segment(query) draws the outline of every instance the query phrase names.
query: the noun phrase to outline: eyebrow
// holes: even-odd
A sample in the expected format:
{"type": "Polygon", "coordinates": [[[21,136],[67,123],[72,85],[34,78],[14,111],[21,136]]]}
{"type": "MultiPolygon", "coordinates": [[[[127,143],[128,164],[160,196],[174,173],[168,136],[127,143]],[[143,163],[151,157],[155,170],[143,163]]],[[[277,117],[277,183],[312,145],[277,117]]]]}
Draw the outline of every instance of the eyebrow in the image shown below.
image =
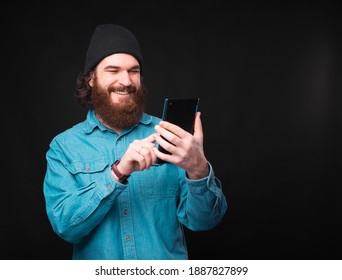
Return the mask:
{"type": "MultiPolygon", "coordinates": [[[[113,65],[109,65],[104,68],[106,70],[117,70],[121,69],[121,67],[113,65]]],[[[139,69],[140,71],[140,66],[138,65],[136,65],[132,67],[127,70],[135,70],[139,69]]]]}

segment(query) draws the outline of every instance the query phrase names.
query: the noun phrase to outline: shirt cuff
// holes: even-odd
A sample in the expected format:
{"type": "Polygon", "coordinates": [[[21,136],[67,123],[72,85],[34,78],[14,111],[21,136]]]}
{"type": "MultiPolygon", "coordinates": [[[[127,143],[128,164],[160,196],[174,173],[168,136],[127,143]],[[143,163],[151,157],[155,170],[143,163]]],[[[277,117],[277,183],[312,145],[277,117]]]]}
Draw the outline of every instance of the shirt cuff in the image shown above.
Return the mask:
{"type": "Polygon", "coordinates": [[[188,185],[189,191],[193,192],[194,193],[202,193],[208,190],[211,184],[211,183],[214,179],[215,178],[212,166],[209,161],[208,163],[209,169],[209,175],[206,177],[200,179],[194,180],[189,179],[186,175],[185,178],[187,179],[185,179],[188,185]]]}
{"type": "Polygon", "coordinates": [[[121,183],[115,180],[112,175],[110,168],[106,168],[106,169],[103,175],[99,179],[96,183],[98,187],[100,197],[103,198],[111,194],[114,190],[115,189],[119,189],[124,190],[127,186],[128,182],[126,180],[126,184],[121,183]]]}

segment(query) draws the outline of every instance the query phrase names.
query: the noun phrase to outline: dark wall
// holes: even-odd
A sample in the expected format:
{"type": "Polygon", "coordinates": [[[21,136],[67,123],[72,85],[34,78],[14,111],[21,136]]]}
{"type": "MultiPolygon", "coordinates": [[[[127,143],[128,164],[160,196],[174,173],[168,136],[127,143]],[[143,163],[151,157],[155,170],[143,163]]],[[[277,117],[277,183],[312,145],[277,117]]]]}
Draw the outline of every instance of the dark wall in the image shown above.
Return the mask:
{"type": "Polygon", "coordinates": [[[342,161],[341,139],[342,79],[342,6],[336,1],[305,2],[278,4],[221,3],[216,1],[200,4],[196,1],[179,1],[136,3],[120,1],[98,1],[76,7],[55,3],[42,5],[6,6],[2,12],[3,41],[2,66],[2,89],[3,99],[1,111],[2,137],[2,171],[0,237],[0,259],[71,259],[71,246],[53,234],[46,216],[42,188],[46,165],[45,154],[52,137],[83,119],[86,112],[73,100],[73,89],[78,72],[82,70],[86,49],[95,25],[108,22],[122,24],[134,32],[140,41],[144,56],[144,78],[148,91],[148,112],[160,116],[164,97],[199,96],[205,137],[205,152],[222,184],[229,203],[229,209],[222,223],[215,229],[205,232],[191,232],[186,229],[190,258],[195,259],[342,259],[342,252],[342,161]]]}

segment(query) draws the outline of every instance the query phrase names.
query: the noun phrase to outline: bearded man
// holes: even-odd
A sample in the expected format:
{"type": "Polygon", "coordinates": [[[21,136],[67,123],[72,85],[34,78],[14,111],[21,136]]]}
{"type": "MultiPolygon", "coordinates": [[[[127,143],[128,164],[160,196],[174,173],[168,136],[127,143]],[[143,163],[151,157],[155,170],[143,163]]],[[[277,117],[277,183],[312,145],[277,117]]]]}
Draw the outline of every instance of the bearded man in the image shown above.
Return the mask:
{"type": "Polygon", "coordinates": [[[125,27],[112,24],[103,24],[96,27],[89,44],[83,70],[76,81],[75,99],[88,110],[86,119],[53,138],[46,154],[47,166],[43,189],[45,198],[47,215],[56,234],[64,240],[73,244],[73,259],[188,259],[188,255],[183,226],[195,231],[210,230],[222,221],[227,208],[227,203],[221,183],[214,174],[213,168],[205,156],[203,145],[203,132],[199,111],[195,119],[193,135],[171,123],[163,121],[159,118],[145,113],[145,88],[142,77],[143,63],[140,46],[135,36],[125,27]],[[159,144],[171,154],[162,153],[155,147],[159,144]],[[157,157],[166,162],[165,164],[156,164],[157,157]]]}

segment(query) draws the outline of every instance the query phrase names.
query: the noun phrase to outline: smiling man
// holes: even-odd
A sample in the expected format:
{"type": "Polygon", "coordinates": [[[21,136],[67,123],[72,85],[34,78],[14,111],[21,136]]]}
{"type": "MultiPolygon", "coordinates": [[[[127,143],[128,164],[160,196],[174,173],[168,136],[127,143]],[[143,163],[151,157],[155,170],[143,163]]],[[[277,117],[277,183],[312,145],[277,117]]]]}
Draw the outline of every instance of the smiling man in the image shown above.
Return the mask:
{"type": "Polygon", "coordinates": [[[212,166],[205,156],[203,146],[203,132],[199,111],[196,116],[194,134],[190,134],[177,126],[145,113],[145,88],[142,77],[143,63],[141,51],[136,37],[124,27],[112,24],[104,24],[96,27],[89,45],[83,70],[77,79],[75,97],[82,106],[89,109],[85,120],[54,137],[46,154],[47,168],[43,186],[47,215],[56,234],[74,246],[72,259],[188,259],[183,226],[196,231],[208,230],[220,223],[227,209],[227,204],[220,181],[216,177],[212,166]],[[156,147],[157,143],[167,150],[170,154],[161,153],[156,147]],[[165,161],[162,165],[155,164],[158,157],[165,161]]]}

